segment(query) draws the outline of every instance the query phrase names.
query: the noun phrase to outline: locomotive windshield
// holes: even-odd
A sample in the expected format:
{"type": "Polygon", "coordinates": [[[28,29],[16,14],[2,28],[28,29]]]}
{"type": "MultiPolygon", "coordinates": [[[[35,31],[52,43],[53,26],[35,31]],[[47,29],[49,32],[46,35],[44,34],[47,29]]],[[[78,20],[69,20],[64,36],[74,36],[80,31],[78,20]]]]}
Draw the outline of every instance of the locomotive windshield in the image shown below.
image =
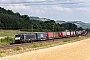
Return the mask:
{"type": "Polygon", "coordinates": [[[15,35],[15,37],[20,37],[20,35],[15,35]]]}

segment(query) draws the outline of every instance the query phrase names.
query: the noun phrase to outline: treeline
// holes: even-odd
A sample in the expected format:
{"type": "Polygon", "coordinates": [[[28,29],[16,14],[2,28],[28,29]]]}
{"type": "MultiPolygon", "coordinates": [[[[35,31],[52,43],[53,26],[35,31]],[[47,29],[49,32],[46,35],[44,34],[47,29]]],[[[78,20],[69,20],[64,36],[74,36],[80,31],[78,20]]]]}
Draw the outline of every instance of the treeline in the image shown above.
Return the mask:
{"type": "Polygon", "coordinates": [[[54,20],[46,21],[42,22],[44,21],[35,20],[32,20],[33,25],[33,29],[37,30],[38,32],[38,30],[41,31],[65,31],[66,30],[73,31],[77,29],[77,26],[75,24],[69,23],[60,24],[55,22],[54,20]]]}
{"type": "Polygon", "coordinates": [[[19,13],[15,13],[10,10],[5,10],[4,8],[0,8],[0,28],[3,29],[30,29],[32,24],[30,20],[29,19],[28,15],[20,15],[19,13]]]}
{"type": "Polygon", "coordinates": [[[61,24],[57,23],[53,20],[47,21],[33,20],[30,20],[30,17],[27,15],[21,15],[17,12],[18,13],[15,13],[11,10],[7,10],[3,8],[0,7],[0,29],[6,29],[10,30],[8,29],[12,30],[16,30],[29,31],[41,31],[39,32],[48,31],[63,31],[68,30],[73,31],[77,29],[78,29],[76,25],[71,23],[67,23],[61,24]]]}

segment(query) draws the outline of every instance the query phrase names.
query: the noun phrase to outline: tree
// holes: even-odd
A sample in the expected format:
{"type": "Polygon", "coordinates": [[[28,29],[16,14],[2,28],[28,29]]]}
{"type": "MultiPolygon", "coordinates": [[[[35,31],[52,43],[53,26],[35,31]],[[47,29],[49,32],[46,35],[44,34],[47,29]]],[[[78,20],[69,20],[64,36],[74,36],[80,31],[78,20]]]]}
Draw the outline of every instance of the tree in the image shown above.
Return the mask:
{"type": "Polygon", "coordinates": [[[78,30],[76,31],[83,30],[83,29],[84,28],[80,27],[76,29],[78,30]]]}
{"type": "Polygon", "coordinates": [[[77,26],[75,24],[69,23],[65,23],[61,24],[66,30],[73,31],[77,29],[77,26]]]}

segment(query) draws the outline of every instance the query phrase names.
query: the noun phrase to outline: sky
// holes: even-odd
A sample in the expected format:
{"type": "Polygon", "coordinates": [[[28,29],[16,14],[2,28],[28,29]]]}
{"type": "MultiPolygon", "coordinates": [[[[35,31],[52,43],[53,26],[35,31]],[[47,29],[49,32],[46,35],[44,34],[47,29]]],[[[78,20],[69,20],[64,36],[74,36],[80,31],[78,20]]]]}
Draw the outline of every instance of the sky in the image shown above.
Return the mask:
{"type": "Polygon", "coordinates": [[[22,15],[24,15],[24,14],[29,16],[33,16],[43,18],[47,18],[55,20],[59,20],[70,21],[80,21],[88,23],[90,23],[90,0],[85,1],[87,0],[0,0],[0,7],[2,7],[8,10],[8,9],[11,10],[16,13],[17,12],[18,12],[22,15]]]}

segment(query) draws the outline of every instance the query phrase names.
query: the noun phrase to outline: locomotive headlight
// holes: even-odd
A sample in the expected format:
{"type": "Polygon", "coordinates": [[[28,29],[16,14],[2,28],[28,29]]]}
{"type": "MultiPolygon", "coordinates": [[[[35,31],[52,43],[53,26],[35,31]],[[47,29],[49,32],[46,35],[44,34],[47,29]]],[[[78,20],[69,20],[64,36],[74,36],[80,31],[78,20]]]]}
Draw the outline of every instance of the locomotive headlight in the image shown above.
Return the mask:
{"type": "Polygon", "coordinates": [[[15,37],[15,40],[20,40],[20,37],[15,37]]]}

